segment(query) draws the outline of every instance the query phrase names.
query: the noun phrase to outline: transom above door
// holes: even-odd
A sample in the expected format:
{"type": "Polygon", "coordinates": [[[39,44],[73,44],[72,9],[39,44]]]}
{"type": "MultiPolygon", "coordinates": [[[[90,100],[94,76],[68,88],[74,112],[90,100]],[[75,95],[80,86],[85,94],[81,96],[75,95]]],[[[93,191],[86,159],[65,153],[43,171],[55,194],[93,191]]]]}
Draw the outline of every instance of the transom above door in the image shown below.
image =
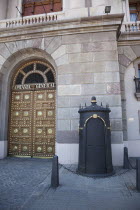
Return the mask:
{"type": "Polygon", "coordinates": [[[52,157],[55,153],[55,135],[56,131],[55,120],[55,93],[56,95],[55,86],[55,73],[52,67],[47,64],[43,62],[37,61],[33,61],[26,64],[19,69],[16,74],[13,80],[12,88],[12,92],[10,112],[9,137],[9,155],[22,156],[31,156],[48,157],[52,157]]]}

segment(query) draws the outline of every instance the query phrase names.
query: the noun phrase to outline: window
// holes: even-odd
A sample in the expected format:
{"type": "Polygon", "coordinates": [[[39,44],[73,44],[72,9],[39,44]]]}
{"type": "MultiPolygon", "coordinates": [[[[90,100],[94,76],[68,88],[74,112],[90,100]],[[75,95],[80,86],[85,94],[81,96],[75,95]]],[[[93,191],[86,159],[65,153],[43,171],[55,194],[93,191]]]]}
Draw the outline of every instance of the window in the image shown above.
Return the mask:
{"type": "Polygon", "coordinates": [[[139,21],[140,19],[140,2],[133,2],[135,3],[130,3],[130,21],[139,21]]]}
{"type": "Polygon", "coordinates": [[[62,10],[62,0],[23,0],[22,6],[23,16],[28,16],[32,15],[43,14],[53,12],[57,12],[62,10]]]}

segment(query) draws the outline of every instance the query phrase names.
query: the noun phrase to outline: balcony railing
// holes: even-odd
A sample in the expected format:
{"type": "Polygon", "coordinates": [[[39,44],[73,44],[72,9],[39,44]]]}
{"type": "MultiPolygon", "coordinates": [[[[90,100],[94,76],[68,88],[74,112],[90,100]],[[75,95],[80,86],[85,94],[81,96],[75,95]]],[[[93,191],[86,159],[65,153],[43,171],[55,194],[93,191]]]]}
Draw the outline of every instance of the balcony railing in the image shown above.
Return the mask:
{"type": "Polygon", "coordinates": [[[28,16],[21,18],[17,18],[13,19],[5,20],[0,21],[0,28],[9,28],[25,26],[36,24],[49,22],[53,21],[60,20],[64,19],[64,12],[57,12],[53,13],[45,14],[38,15],[28,16]]]}
{"type": "Polygon", "coordinates": [[[123,31],[128,32],[135,32],[140,31],[140,21],[136,21],[138,22],[130,22],[124,23],[123,27],[123,31]]]}

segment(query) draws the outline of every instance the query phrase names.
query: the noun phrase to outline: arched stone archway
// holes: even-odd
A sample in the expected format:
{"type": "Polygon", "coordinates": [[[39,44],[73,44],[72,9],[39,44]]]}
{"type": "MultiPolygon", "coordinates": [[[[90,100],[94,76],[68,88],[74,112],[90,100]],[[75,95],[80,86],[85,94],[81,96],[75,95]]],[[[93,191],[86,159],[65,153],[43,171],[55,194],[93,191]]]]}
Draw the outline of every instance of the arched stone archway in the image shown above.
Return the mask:
{"type": "Polygon", "coordinates": [[[129,45],[131,46],[121,45],[119,43],[118,50],[119,56],[119,60],[120,78],[121,91],[122,109],[123,129],[124,142],[128,140],[127,133],[127,120],[126,105],[126,101],[125,86],[124,79],[126,70],[129,66],[132,63],[138,58],[140,57],[140,45],[129,45]]]}
{"type": "Polygon", "coordinates": [[[54,60],[51,55],[50,55],[46,52],[43,50],[35,48],[28,48],[24,49],[20,49],[22,50],[16,52],[10,56],[6,60],[3,64],[0,70],[1,89],[0,100],[0,113],[1,111],[0,120],[1,124],[0,125],[0,143],[1,153],[0,158],[2,158],[6,156],[7,154],[7,148],[8,130],[8,125],[9,105],[9,100],[11,92],[11,84],[13,76],[14,75],[16,70],[22,65],[29,61],[33,60],[37,60],[45,62],[48,62],[56,71],[57,69],[57,67],[54,60]]]}

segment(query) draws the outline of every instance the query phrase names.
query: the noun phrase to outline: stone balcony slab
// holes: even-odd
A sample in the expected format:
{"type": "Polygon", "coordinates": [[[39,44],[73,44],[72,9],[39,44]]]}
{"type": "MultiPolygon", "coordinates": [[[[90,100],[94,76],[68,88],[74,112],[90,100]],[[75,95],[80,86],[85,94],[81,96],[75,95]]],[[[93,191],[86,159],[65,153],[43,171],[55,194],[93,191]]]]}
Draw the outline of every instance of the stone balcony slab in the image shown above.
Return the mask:
{"type": "Polygon", "coordinates": [[[51,36],[71,34],[77,33],[81,33],[106,32],[113,31],[118,33],[121,25],[124,14],[115,14],[96,16],[71,19],[66,19],[64,14],[65,13],[61,12],[58,14],[64,15],[63,18],[55,18],[51,15],[51,19],[46,21],[45,16],[42,16],[41,19],[36,20],[35,17],[29,21],[28,19],[27,23],[24,19],[24,24],[22,24],[22,18],[13,20],[9,20],[9,21],[13,21],[9,27],[9,22],[6,28],[6,21],[0,21],[0,42],[9,41],[19,40],[24,39],[29,39],[38,38],[44,36],[49,37],[51,36]],[[17,21],[20,21],[21,25],[18,25],[17,21]]]}

